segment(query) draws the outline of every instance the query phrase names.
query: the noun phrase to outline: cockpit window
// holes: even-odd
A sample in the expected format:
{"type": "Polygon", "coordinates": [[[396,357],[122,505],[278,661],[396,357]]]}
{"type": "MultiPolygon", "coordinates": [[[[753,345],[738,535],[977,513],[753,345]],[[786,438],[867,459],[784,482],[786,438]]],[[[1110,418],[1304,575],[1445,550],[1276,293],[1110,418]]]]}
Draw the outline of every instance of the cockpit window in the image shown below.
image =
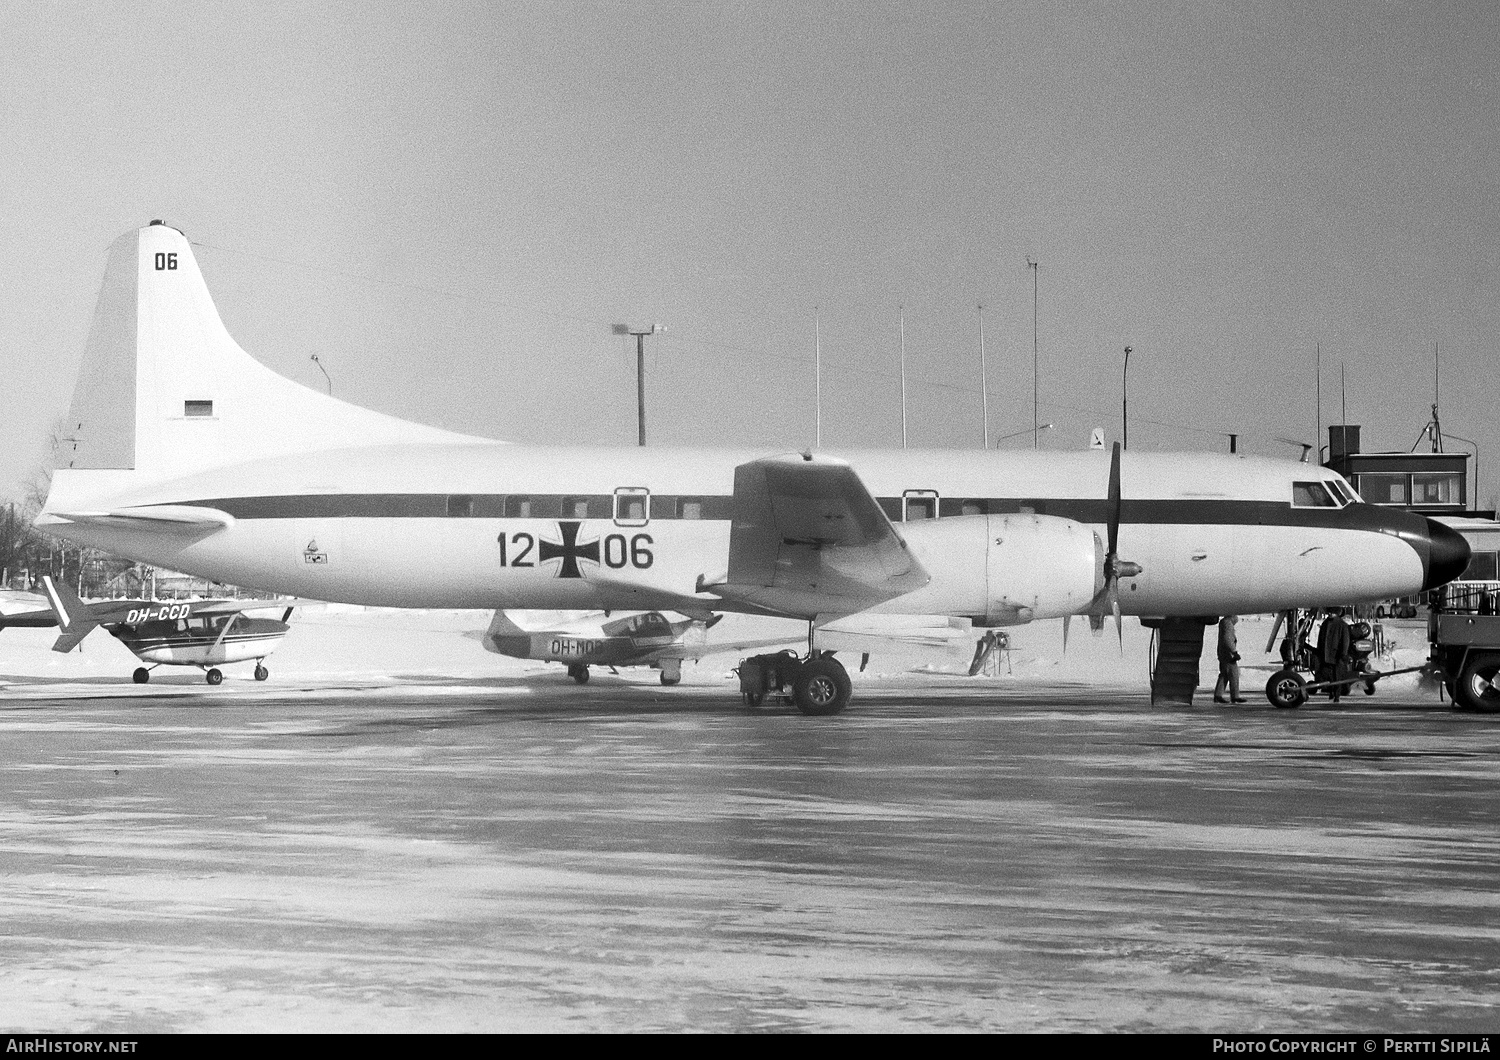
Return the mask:
{"type": "Polygon", "coordinates": [[[1293,507],[1340,507],[1338,503],[1321,482],[1315,481],[1293,482],[1293,492],[1292,503],[1293,507]]]}
{"type": "Polygon", "coordinates": [[[1342,478],[1336,478],[1329,481],[1335,493],[1347,504],[1358,503],[1360,498],[1354,492],[1351,486],[1342,478]]]}

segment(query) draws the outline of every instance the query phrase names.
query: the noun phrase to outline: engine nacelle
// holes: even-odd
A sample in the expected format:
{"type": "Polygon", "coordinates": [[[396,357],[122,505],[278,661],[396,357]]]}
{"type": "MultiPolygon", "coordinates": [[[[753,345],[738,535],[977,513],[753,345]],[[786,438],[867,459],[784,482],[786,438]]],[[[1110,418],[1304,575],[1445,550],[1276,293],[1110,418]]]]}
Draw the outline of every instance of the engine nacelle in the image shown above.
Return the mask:
{"type": "Polygon", "coordinates": [[[898,528],[915,555],[933,577],[927,586],[878,608],[882,611],[970,616],[977,624],[1006,625],[1081,613],[1103,587],[1104,544],[1090,528],[1072,519],[1024,513],[1008,515],[967,516],[901,524],[898,528]]]}

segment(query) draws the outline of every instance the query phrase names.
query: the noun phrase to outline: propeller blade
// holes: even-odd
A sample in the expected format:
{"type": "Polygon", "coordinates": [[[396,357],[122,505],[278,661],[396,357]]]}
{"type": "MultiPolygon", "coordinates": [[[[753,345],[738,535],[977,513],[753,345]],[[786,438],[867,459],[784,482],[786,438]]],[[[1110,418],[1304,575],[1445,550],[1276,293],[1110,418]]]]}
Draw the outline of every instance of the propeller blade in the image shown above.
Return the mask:
{"type": "Polygon", "coordinates": [[[1066,653],[1067,649],[1071,616],[1066,614],[1062,620],[1062,644],[1064,656],[1066,653]]]}
{"type": "Polygon", "coordinates": [[[1123,655],[1123,628],[1121,614],[1117,592],[1112,591],[1110,599],[1112,612],[1117,630],[1117,634],[1121,654],[1123,655]]]}
{"type": "Polygon", "coordinates": [[[1107,527],[1107,553],[1109,570],[1105,573],[1112,578],[1114,573],[1113,567],[1118,556],[1118,535],[1121,516],[1121,447],[1118,441],[1113,444],[1109,474],[1108,493],[1109,509],[1107,527]]]}

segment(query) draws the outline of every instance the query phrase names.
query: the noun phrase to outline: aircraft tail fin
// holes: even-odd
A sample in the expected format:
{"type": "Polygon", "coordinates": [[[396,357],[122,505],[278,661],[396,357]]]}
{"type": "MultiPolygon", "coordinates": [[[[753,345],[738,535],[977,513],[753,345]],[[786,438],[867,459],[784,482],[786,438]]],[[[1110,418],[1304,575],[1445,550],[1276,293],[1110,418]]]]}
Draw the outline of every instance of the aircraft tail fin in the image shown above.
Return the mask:
{"type": "Polygon", "coordinates": [[[491,621],[480,641],[485,649],[494,653],[521,658],[527,657],[531,642],[531,634],[515,622],[505,610],[497,609],[493,614],[491,621]]]}
{"type": "Polygon", "coordinates": [[[74,648],[100,624],[92,618],[88,607],[66,583],[54,583],[49,576],[43,576],[44,591],[56,618],[61,634],[53,646],[54,651],[66,653],[74,648]]]}
{"type": "Polygon", "coordinates": [[[274,456],[358,446],[419,442],[480,441],[361,408],[280,376],[241,349],[224,327],[186,236],[156,220],[119,238],[110,248],[105,274],[58,456],[58,472],[48,510],[67,510],[85,498],[145,482],[177,479],[198,471],[274,456]]]}

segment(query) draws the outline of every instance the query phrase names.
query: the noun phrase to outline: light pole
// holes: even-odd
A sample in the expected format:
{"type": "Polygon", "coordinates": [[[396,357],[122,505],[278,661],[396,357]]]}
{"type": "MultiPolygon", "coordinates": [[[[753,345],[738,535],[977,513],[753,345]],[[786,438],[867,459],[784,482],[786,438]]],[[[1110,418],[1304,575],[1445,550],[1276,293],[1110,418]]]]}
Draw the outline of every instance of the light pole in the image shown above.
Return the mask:
{"type": "Polygon", "coordinates": [[[899,312],[900,356],[901,402],[901,425],[902,447],[904,451],[907,447],[907,389],[905,343],[904,338],[904,306],[900,306],[899,312]]]}
{"type": "Polygon", "coordinates": [[[978,305],[979,329],[979,342],[983,422],[982,447],[987,449],[990,443],[988,438],[989,424],[989,409],[987,387],[987,374],[984,323],[984,307],[982,303],[978,305]]]}
{"type": "Polygon", "coordinates": [[[1122,374],[1122,449],[1128,449],[1128,362],[1132,347],[1127,345],[1124,349],[1124,366],[1122,374]]]}
{"type": "Polygon", "coordinates": [[[1033,278],[1033,448],[1039,448],[1038,405],[1038,396],[1039,392],[1038,379],[1038,274],[1039,262],[1028,255],[1027,266],[1031,269],[1033,278]]]}
{"type": "Polygon", "coordinates": [[[815,306],[815,447],[821,449],[821,367],[820,344],[820,308],[815,306]]]}
{"type": "Polygon", "coordinates": [[[1444,436],[1460,442],[1465,443],[1474,447],[1474,463],[1473,486],[1466,500],[1467,508],[1472,511],[1476,509],[1479,496],[1479,445],[1472,440],[1455,435],[1448,431],[1443,431],[1444,436]]]}
{"type": "Polygon", "coordinates": [[[612,332],[618,335],[633,335],[636,340],[637,365],[638,427],[638,445],[643,447],[646,443],[645,397],[644,376],[644,349],[643,340],[645,336],[664,332],[666,329],[656,324],[637,326],[622,323],[613,325],[612,332]]]}

